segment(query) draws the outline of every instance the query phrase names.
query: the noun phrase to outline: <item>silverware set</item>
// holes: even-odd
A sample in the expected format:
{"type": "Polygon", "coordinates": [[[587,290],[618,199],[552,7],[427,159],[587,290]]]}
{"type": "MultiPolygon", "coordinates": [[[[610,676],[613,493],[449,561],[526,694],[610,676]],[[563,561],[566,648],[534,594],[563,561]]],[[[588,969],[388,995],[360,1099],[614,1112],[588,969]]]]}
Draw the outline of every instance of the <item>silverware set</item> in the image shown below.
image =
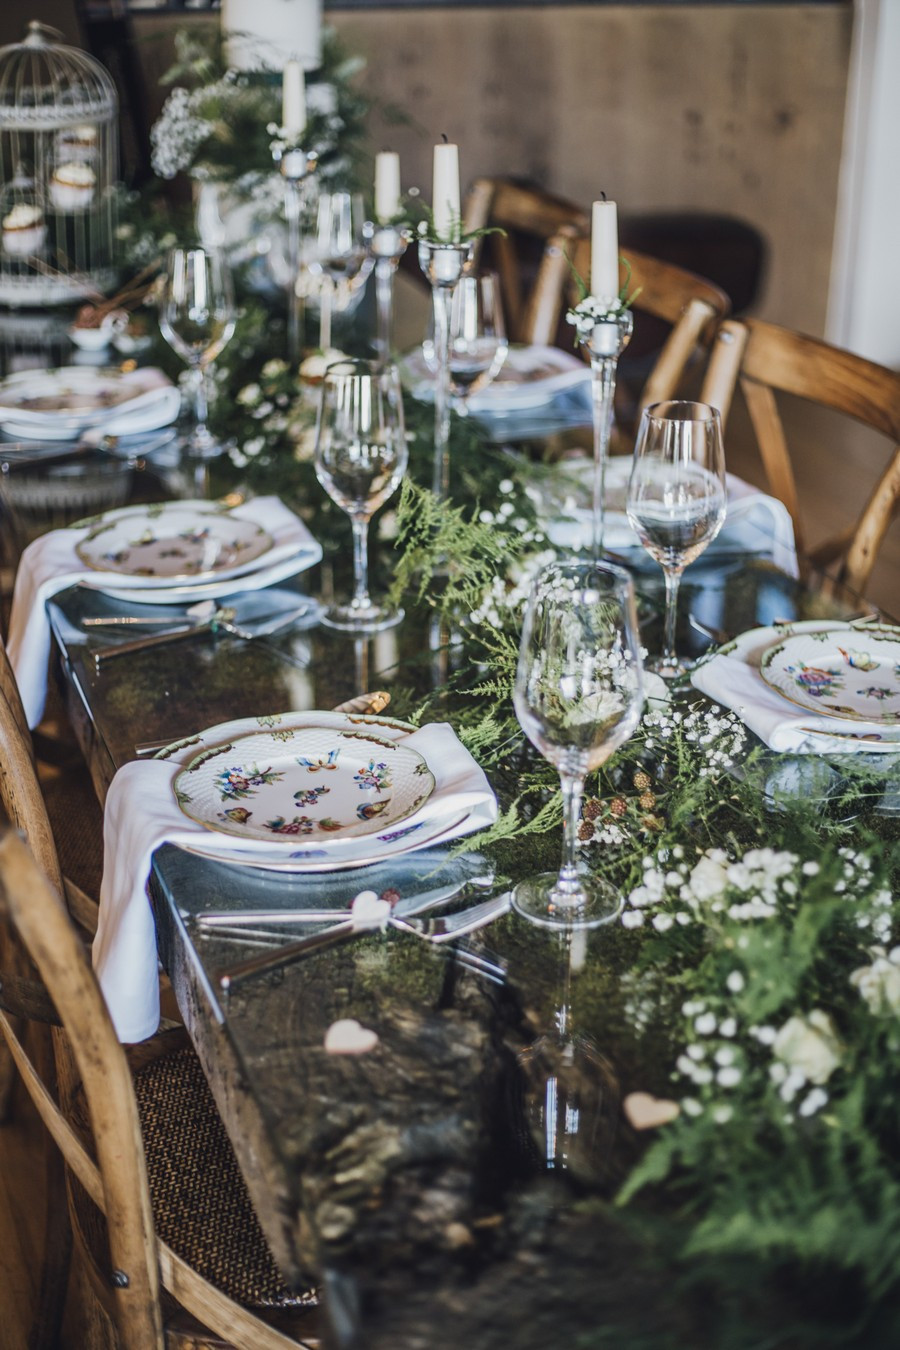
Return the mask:
{"type": "MultiPolygon", "coordinates": [[[[505,890],[499,895],[451,915],[426,917],[423,911],[448,899],[445,895],[435,900],[418,898],[399,902],[386,917],[386,925],[435,945],[450,943],[481,929],[510,911],[511,893],[505,890]]],[[[219,969],[216,976],[220,989],[227,994],[238,984],[250,978],[284,968],[314,953],[346,942],[366,932],[374,931],[376,925],[362,924],[352,915],[328,928],[219,969]]],[[[222,923],[203,922],[202,916],[197,918],[202,935],[235,938],[256,943],[270,939],[276,943],[279,937],[259,927],[259,914],[253,916],[255,924],[246,926],[222,923]]],[[[503,977],[503,967],[475,954],[466,953],[484,968],[484,973],[495,980],[503,977]]],[[[306,915],[298,911],[288,915],[278,915],[279,922],[321,921],[322,911],[311,911],[306,915]]],[[[336,917],[333,910],[328,917],[336,917]]]]}

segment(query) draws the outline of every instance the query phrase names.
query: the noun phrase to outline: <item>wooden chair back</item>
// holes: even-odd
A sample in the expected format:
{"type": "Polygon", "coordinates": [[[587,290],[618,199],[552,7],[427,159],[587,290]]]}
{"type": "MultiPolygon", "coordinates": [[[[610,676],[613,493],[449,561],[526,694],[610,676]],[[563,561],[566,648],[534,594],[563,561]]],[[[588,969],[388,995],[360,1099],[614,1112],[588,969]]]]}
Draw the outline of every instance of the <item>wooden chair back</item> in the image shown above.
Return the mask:
{"type": "MultiPolygon", "coordinates": [[[[621,269],[621,282],[628,281],[629,291],[637,293],[633,306],[638,324],[640,314],[648,314],[672,326],[640,394],[638,411],[653,403],[674,397],[685,368],[698,347],[710,343],[718,322],[729,312],[730,301],[723,291],[713,283],[678,266],[627,248],[623,253],[628,266],[621,269]]],[[[554,341],[563,307],[578,301],[578,287],[573,271],[587,282],[590,271],[590,238],[565,228],[548,241],[533,293],[531,311],[535,321],[530,340],[541,344],[554,341]]]]}
{"type": "MultiPolygon", "coordinates": [[[[168,1343],[160,1299],[163,1288],[194,1318],[214,1333],[214,1344],[244,1350],[294,1350],[303,1343],[273,1327],[214,1287],[156,1234],[139,1115],[128,1057],[115,1032],[84,946],[57,890],[52,887],[15,829],[0,824],[0,916],[20,940],[40,978],[38,983],[3,977],[0,1028],[36,1108],[71,1173],[106,1219],[110,1265],[104,1281],[93,1280],[114,1320],[120,1350],[164,1350],[168,1343]],[[86,1107],[90,1130],[89,1144],[35,1063],[10,1011],[11,1005],[17,1014],[59,1023],[57,1062],[65,1067],[67,1087],[62,1095],[66,1103],[78,1095],[86,1107]]],[[[213,1345],[209,1335],[198,1328],[180,1342],[196,1349],[213,1345]]],[[[69,1205],[78,1232],[80,1210],[69,1205]]]]}
{"type": "Polygon", "coordinates": [[[840,560],[839,578],[859,593],[864,591],[884,536],[900,502],[900,373],[811,337],[760,320],[746,319],[725,321],[718,330],[700,398],[719,407],[725,424],[737,384],[744,396],[770,489],[786,506],[792,517],[798,550],[819,566],[840,560]],[[850,417],[890,439],[896,449],[877,481],[860,513],[840,533],[811,549],[806,549],[797,485],[786,435],[775,394],[789,394],[850,417]]]}
{"type": "Polygon", "coordinates": [[[505,233],[486,235],[477,245],[478,261],[496,270],[499,275],[508,338],[515,342],[534,342],[543,340],[532,336],[540,318],[534,311],[528,273],[538,274],[541,253],[547,240],[564,228],[571,228],[575,234],[589,229],[589,215],[576,205],[536,188],[520,185],[505,179],[481,178],[472,185],[463,207],[463,227],[466,233],[497,226],[505,233]]]}

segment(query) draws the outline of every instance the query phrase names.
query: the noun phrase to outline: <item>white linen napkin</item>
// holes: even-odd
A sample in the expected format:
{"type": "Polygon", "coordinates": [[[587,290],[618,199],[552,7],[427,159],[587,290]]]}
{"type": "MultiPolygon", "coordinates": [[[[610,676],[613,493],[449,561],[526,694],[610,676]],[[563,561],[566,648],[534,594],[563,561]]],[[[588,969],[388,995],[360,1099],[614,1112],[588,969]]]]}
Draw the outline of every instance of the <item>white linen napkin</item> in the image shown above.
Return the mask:
{"type": "MultiPolygon", "coordinates": [[[[146,579],[87,569],[74,548],[89,532],[89,527],[54,530],[32,542],[23,552],[16,576],[9,629],[8,654],[18,683],[30,728],[36,726],[42,717],[45,702],[51,638],[45,603],[55,594],[81,581],[116,593],[135,590],[135,601],[146,579]]],[[[318,563],[323,551],[302,522],[275,496],[255,498],[242,505],[234,514],[264,527],[272,539],[274,547],[260,558],[258,567],[227,582],[201,590],[211,596],[260,588],[318,563]]],[[[166,595],[165,587],[154,591],[158,602],[166,595]]],[[[181,587],[170,602],[177,603],[184,593],[181,587]]]]}
{"type": "MultiPolygon", "coordinates": [[[[893,745],[900,754],[900,739],[894,740],[884,725],[826,716],[794,705],[766,683],[759,672],[757,659],[765,649],[784,638],[786,631],[770,628],[754,630],[738,639],[735,649],[717,654],[699,665],[692,673],[691,682],[701,692],[737,713],[745,723],[767,746],[778,752],[805,753],[872,753],[893,745]],[[860,739],[867,735],[874,738],[870,741],[860,739]]],[[[817,621],[792,624],[790,632],[829,631],[846,625],[817,621]]]]}
{"type": "MultiPolygon", "coordinates": [[[[28,410],[26,414],[16,409],[14,397],[11,408],[0,406],[0,423],[7,435],[28,439],[69,441],[87,433],[97,437],[104,435],[127,436],[160,428],[173,422],[179,414],[182,400],[181,392],[160,369],[143,367],[116,378],[116,387],[131,391],[132,397],[105,409],[88,411],[80,415],[62,410],[44,412],[28,410]]],[[[65,374],[59,372],[63,382],[75,383],[83,388],[105,382],[101,372],[73,367],[65,374]]],[[[29,376],[25,374],[7,382],[7,388],[26,385],[29,376]]]]}
{"type": "MultiPolygon", "coordinates": [[[[233,854],[237,841],[230,835],[220,835],[191,823],[176,804],[172,783],[181,768],[199,753],[195,741],[164,761],[130,762],[117,771],[106,798],[104,826],[104,863],[98,927],[93,946],[93,963],[119,1038],[128,1043],[145,1039],[156,1031],[159,1019],[156,933],[146,889],[153,852],[164,843],[201,847],[208,853],[219,839],[224,849],[233,854]]],[[[404,826],[457,811],[469,813],[439,837],[442,842],[488,826],[497,818],[497,802],[484,773],[447,723],[434,723],[408,736],[406,730],[379,723],[378,736],[397,738],[424,757],[435,776],[435,789],[422,809],[404,821],[404,826]]],[[[228,737],[261,729],[257,718],[229,724],[228,737]]],[[[262,841],[240,841],[241,851],[271,853],[271,845],[262,841]]],[[[291,721],[303,723],[303,714],[289,714],[291,721]]]]}

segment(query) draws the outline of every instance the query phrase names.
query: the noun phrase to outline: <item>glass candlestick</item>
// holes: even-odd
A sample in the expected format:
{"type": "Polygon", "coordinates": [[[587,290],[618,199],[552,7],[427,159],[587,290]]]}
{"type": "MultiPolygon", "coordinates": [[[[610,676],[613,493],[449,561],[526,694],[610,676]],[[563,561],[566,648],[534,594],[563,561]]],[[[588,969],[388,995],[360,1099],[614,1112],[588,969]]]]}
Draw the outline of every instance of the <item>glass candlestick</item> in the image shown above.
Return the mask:
{"type": "Polygon", "coordinates": [[[579,343],[590,359],[592,375],[592,408],[594,463],[592,503],[592,553],[595,558],[602,557],[605,513],[605,479],[614,410],[615,383],[618,360],[630,340],[633,327],[633,317],[630,310],[625,309],[596,323],[586,332],[579,333],[579,343]]]}
{"type": "Polygon", "coordinates": [[[279,166],[284,183],[285,214],[288,228],[288,268],[290,279],[288,317],[288,348],[291,364],[296,365],[300,361],[303,324],[303,302],[299,278],[302,263],[301,240],[301,226],[306,186],[318,166],[317,152],[294,149],[275,153],[273,157],[279,166]]]}
{"type": "Polygon", "coordinates": [[[394,277],[400,261],[407,248],[411,236],[409,230],[392,225],[381,225],[376,223],[370,244],[370,250],[375,259],[377,322],[375,345],[376,360],[380,365],[390,360],[392,327],[394,277]]]}
{"type": "Polygon", "coordinates": [[[434,358],[436,369],[435,400],[435,435],[432,490],[439,499],[445,500],[449,491],[449,464],[450,384],[449,345],[451,292],[472,258],[472,243],[444,243],[421,239],[419,243],[419,263],[432,288],[432,298],[434,321],[434,358]]]}

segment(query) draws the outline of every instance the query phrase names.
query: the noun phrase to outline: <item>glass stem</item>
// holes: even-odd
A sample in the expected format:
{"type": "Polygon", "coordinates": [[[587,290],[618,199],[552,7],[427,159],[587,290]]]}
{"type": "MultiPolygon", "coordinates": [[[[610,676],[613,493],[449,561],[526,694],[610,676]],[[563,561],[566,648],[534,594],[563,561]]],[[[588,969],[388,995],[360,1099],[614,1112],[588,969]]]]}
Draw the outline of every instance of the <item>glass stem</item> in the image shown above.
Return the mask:
{"type": "Polygon", "coordinates": [[[678,595],[681,578],[681,570],[675,570],[665,569],[665,586],[666,590],[663,656],[664,662],[674,665],[676,661],[675,648],[675,637],[678,595]]]}
{"type": "Polygon", "coordinates": [[[326,278],[322,287],[320,299],[320,347],[323,351],[327,351],[331,348],[332,320],[332,307],[333,283],[330,278],[326,278]]]}
{"type": "Polygon", "coordinates": [[[582,888],[577,874],[576,851],[584,782],[584,778],[561,770],[560,777],[563,801],[564,831],[562,862],[556,888],[559,895],[565,899],[576,900],[581,894],[582,888]]]}
{"type": "Polygon", "coordinates": [[[204,440],[207,435],[208,401],[206,382],[206,368],[199,365],[196,369],[195,407],[195,418],[196,422],[195,435],[198,440],[204,440]]]}
{"type": "Polygon", "coordinates": [[[380,258],[376,263],[375,270],[376,284],[377,318],[376,355],[379,363],[383,364],[388,361],[390,354],[391,331],[392,327],[393,287],[395,265],[392,259],[380,258]]]}
{"type": "Polygon", "coordinates": [[[352,517],[354,552],[354,577],[355,583],[353,603],[354,607],[369,608],[371,603],[368,592],[368,569],[367,548],[368,518],[352,517]]]}
{"type": "Polygon", "coordinates": [[[449,341],[451,289],[435,285],[432,293],[434,322],[434,352],[437,375],[435,390],[435,430],[432,492],[441,500],[446,500],[449,490],[449,451],[448,447],[450,420],[449,341]]]}
{"type": "Polygon", "coordinates": [[[605,481],[611,433],[617,362],[612,356],[600,359],[592,358],[592,411],[594,446],[593,498],[592,506],[593,557],[602,558],[605,521],[605,481]]]}

